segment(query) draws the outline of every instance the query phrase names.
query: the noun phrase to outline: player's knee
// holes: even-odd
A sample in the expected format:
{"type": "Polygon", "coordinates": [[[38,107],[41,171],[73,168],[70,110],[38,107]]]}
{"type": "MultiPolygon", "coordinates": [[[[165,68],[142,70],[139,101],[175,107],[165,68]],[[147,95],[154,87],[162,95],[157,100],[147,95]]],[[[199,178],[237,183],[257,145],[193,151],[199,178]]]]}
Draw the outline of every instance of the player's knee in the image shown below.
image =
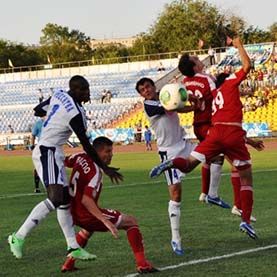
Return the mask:
{"type": "Polygon", "coordinates": [[[169,186],[170,198],[173,201],[180,202],[181,200],[182,191],[181,189],[181,185],[179,182],[178,184],[174,184],[169,186]]]}
{"type": "Polygon", "coordinates": [[[212,162],[213,164],[220,165],[222,166],[224,162],[224,156],[217,156],[212,162]]]}
{"type": "Polygon", "coordinates": [[[57,208],[63,204],[63,199],[58,196],[52,195],[53,196],[48,196],[49,200],[51,201],[55,208],[57,208]]]}
{"type": "Polygon", "coordinates": [[[137,226],[138,224],[137,220],[134,216],[130,215],[128,215],[128,221],[131,227],[132,226],[137,226]]]}
{"type": "Polygon", "coordinates": [[[68,187],[63,187],[63,194],[62,205],[69,205],[70,203],[70,196],[68,187]]]}
{"type": "Polygon", "coordinates": [[[51,185],[47,187],[48,200],[49,199],[51,201],[55,208],[57,208],[61,205],[62,205],[64,201],[63,196],[63,187],[60,185],[51,185]]]}
{"type": "Polygon", "coordinates": [[[137,219],[134,216],[130,215],[128,215],[122,214],[122,219],[118,227],[118,228],[126,230],[135,226],[139,226],[138,225],[137,219]]]}

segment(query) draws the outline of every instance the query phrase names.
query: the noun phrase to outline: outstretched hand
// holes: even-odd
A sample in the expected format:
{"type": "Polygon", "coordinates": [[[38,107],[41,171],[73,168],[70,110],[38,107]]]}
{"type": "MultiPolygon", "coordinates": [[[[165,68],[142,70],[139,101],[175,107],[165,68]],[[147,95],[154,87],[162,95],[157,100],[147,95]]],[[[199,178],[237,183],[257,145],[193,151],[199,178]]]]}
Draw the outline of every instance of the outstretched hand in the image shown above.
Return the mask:
{"type": "Polygon", "coordinates": [[[263,141],[261,140],[255,140],[248,138],[246,138],[246,143],[248,144],[258,151],[260,151],[264,150],[265,147],[263,141]]]}
{"type": "Polygon", "coordinates": [[[188,99],[193,106],[194,106],[194,110],[200,109],[201,105],[201,101],[198,97],[193,94],[188,94],[188,99]]]}
{"type": "Polygon", "coordinates": [[[254,147],[257,151],[261,151],[264,150],[265,147],[263,141],[261,140],[257,140],[259,141],[255,141],[252,143],[253,149],[254,147]]]}
{"type": "Polygon", "coordinates": [[[119,168],[110,167],[106,167],[104,171],[107,176],[109,176],[112,182],[112,183],[116,183],[117,184],[121,181],[123,180],[123,175],[117,171],[119,171],[119,168]]]}
{"type": "Polygon", "coordinates": [[[112,234],[114,238],[118,239],[119,237],[119,232],[115,225],[109,220],[107,219],[103,221],[104,224],[109,230],[112,234]]]}

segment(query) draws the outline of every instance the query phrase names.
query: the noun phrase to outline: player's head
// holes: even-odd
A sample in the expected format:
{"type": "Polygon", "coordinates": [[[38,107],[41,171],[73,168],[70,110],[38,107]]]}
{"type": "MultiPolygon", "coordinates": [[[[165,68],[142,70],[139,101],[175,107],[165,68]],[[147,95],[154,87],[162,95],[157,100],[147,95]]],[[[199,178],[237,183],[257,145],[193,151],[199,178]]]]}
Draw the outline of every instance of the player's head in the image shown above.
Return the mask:
{"type": "Polygon", "coordinates": [[[226,73],[225,73],[221,73],[217,76],[216,80],[215,85],[216,83],[216,88],[218,88],[222,85],[226,78],[227,78],[231,75],[226,73]]]}
{"type": "Polygon", "coordinates": [[[90,95],[89,84],[87,80],[82,76],[78,75],[76,75],[72,77],[69,82],[70,93],[71,95],[78,103],[87,102],[90,100],[90,95]]]}
{"type": "Polygon", "coordinates": [[[155,84],[153,80],[149,78],[145,77],[143,78],[141,78],[136,84],[136,89],[139,94],[147,100],[152,100],[157,98],[157,94],[155,84]]]}
{"type": "Polygon", "coordinates": [[[180,72],[184,75],[189,77],[193,77],[196,73],[201,73],[204,67],[204,65],[199,59],[197,56],[190,56],[189,54],[186,54],[182,55],[179,61],[178,68],[180,72]]]}
{"type": "Polygon", "coordinates": [[[100,137],[99,137],[94,140],[92,145],[96,151],[100,159],[104,164],[109,165],[111,162],[113,154],[113,143],[109,138],[102,136],[100,137]]]}

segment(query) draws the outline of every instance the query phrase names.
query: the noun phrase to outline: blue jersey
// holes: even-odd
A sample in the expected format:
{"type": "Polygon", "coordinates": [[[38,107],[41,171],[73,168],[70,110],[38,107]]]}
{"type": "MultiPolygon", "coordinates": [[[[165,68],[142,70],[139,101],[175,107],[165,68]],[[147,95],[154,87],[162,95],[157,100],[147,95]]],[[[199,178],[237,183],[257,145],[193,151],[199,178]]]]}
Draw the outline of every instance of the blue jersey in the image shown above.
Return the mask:
{"type": "Polygon", "coordinates": [[[145,131],[144,134],[144,138],[146,142],[150,142],[151,141],[151,137],[152,135],[150,130],[149,129],[145,131]]]}
{"type": "Polygon", "coordinates": [[[32,134],[35,138],[36,136],[39,141],[40,138],[43,125],[43,120],[41,119],[39,119],[34,125],[32,129],[32,134]]]}

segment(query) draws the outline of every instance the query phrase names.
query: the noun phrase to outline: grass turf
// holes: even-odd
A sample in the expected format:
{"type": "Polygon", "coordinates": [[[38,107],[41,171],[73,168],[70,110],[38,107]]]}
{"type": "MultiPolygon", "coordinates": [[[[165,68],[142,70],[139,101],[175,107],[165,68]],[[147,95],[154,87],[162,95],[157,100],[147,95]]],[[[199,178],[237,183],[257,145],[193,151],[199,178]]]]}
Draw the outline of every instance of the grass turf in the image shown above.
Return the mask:
{"type": "MultiPolygon", "coordinates": [[[[255,242],[237,230],[241,219],[231,215],[230,211],[198,203],[201,181],[199,167],[189,175],[183,182],[183,193],[181,226],[183,243],[186,249],[186,256],[178,257],[172,253],[170,245],[170,231],[167,210],[168,195],[166,186],[162,176],[152,182],[148,177],[149,169],[159,161],[156,153],[119,153],[114,156],[113,165],[120,167],[125,179],[121,185],[112,185],[106,178],[101,200],[101,207],[118,209],[127,214],[131,214],[137,217],[143,235],[147,257],[155,265],[160,268],[171,265],[233,253],[254,248],[277,244],[276,227],[275,222],[277,214],[276,208],[277,150],[260,152],[252,152],[254,178],[255,202],[253,214],[258,218],[254,226],[259,237],[255,242]]],[[[30,235],[26,240],[23,259],[17,260],[11,255],[6,240],[8,235],[17,229],[36,203],[44,199],[46,195],[17,195],[33,193],[32,166],[31,157],[8,156],[0,158],[1,167],[0,172],[0,276],[60,276],[60,267],[63,262],[66,252],[65,241],[56,219],[55,213],[50,214],[30,235]]],[[[277,268],[277,253],[276,249],[262,251],[194,265],[188,265],[162,271],[154,276],[276,276],[277,268]]],[[[119,240],[114,240],[110,233],[97,233],[93,235],[87,249],[98,256],[97,261],[76,263],[81,270],[69,276],[122,276],[135,272],[134,260],[123,230],[119,240]]],[[[225,200],[232,204],[232,188],[230,184],[229,167],[225,162],[219,195],[225,200]]]]}

